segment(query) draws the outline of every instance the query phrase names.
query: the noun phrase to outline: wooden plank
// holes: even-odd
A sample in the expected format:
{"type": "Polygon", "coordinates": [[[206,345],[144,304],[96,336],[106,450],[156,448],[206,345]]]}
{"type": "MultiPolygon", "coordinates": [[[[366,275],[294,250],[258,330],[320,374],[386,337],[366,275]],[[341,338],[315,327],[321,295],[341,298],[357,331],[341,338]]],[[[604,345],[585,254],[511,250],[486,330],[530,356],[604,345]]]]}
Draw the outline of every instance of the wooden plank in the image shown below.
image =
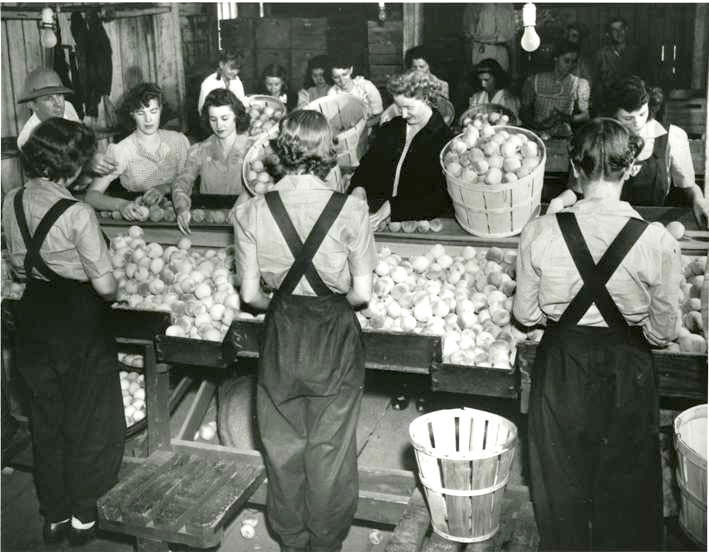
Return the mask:
{"type": "Polygon", "coordinates": [[[266,478],[265,467],[244,466],[234,473],[230,479],[213,494],[208,504],[203,504],[202,508],[191,519],[185,523],[185,531],[193,535],[201,536],[206,543],[210,537],[226,521],[245,504],[252,493],[266,478]]]}
{"type": "Polygon", "coordinates": [[[170,448],[169,371],[168,365],[157,363],[154,346],[147,345],[144,350],[144,360],[145,382],[147,412],[148,442],[148,455],[158,450],[170,448]]]}
{"type": "Polygon", "coordinates": [[[501,369],[467,366],[443,363],[439,365],[433,365],[431,369],[431,390],[436,391],[516,399],[518,395],[515,370],[505,370],[501,369]]]}
{"type": "Polygon", "coordinates": [[[221,30],[221,40],[223,48],[228,49],[236,49],[238,50],[251,49],[255,41],[255,26],[256,20],[251,18],[240,18],[230,20],[224,20],[220,22],[221,30]]]}
{"type": "MultiPolygon", "coordinates": [[[[24,88],[27,75],[31,69],[28,69],[24,55],[14,55],[9,57],[10,73],[13,85],[13,91],[15,95],[12,103],[16,103],[18,97],[21,95],[24,88]]],[[[24,41],[22,25],[22,21],[8,21],[5,23],[6,43],[8,47],[8,53],[20,49],[24,50],[24,41]]],[[[19,132],[32,114],[26,103],[16,107],[17,125],[17,132],[19,132]]]]}
{"type": "Polygon", "coordinates": [[[178,455],[166,452],[160,452],[153,455],[142,464],[139,469],[135,469],[126,477],[121,479],[111,490],[98,500],[97,504],[100,525],[104,521],[121,522],[123,518],[122,511],[123,505],[129,503],[145,490],[145,486],[149,484],[159,472],[169,469],[178,463],[178,455]]]}
{"type": "Polygon", "coordinates": [[[375,53],[377,54],[370,53],[369,57],[370,69],[370,74],[373,67],[378,66],[397,66],[399,72],[403,70],[402,54],[392,52],[390,53],[375,53]]]}
{"type": "Polygon", "coordinates": [[[368,39],[368,50],[369,54],[401,54],[403,39],[403,21],[387,21],[383,23],[379,22],[368,21],[367,25],[368,39]]]}
{"type": "Polygon", "coordinates": [[[120,29],[118,21],[107,22],[103,25],[112,48],[112,74],[111,89],[109,97],[112,103],[118,107],[119,101],[126,90],[125,86],[123,70],[123,62],[121,54],[120,41],[120,29]]]}
{"type": "Polygon", "coordinates": [[[122,509],[122,517],[125,523],[132,526],[147,526],[153,522],[152,513],[165,500],[169,498],[173,490],[179,486],[182,480],[190,479],[197,476],[204,463],[203,459],[189,455],[178,455],[177,462],[168,469],[159,469],[152,481],[142,488],[142,492],[132,500],[123,504],[122,509]]]}
{"type": "Polygon", "coordinates": [[[183,423],[176,437],[187,441],[194,440],[194,435],[199,429],[212,400],[215,396],[216,386],[215,382],[205,378],[200,385],[196,395],[193,400],[183,423]]]}
{"type": "Polygon", "coordinates": [[[430,519],[427,507],[423,497],[417,488],[412,494],[408,502],[401,519],[395,528],[385,548],[385,552],[409,552],[418,550],[424,539],[430,523],[430,519]]]}
{"type": "Polygon", "coordinates": [[[224,361],[222,353],[222,344],[218,342],[213,342],[183,338],[179,338],[160,335],[155,338],[155,346],[158,357],[162,362],[191,366],[222,368],[228,367],[231,363],[224,361]]]}
{"type": "Polygon", "coordinates": [[[2,115],[2,136],[17,136],[21,127],[18,126],[19,111],[26,110],[26,108],[17,105],[16,102],[17,95],[20,94],[19,88],[24,84],[14,82],[11,67],[11,60],[9,55],[10,47],[7,29],[9,22],[3,20],[1,24],[2,28],[2,32],[0,38],[2,41],[2,61],[1,76],[2,80],[0,84],[2,88],[2,108],[0,111],[2,115]]]}

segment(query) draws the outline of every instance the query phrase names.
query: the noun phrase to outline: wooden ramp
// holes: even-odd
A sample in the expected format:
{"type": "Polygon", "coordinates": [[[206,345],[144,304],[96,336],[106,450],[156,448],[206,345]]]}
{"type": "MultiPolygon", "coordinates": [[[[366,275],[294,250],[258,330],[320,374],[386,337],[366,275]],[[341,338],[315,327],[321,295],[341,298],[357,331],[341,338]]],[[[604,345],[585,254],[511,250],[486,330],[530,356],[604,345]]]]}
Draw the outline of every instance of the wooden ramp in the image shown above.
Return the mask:
{"type": "Polygon", "coordinates": [[[198,548],[209,548],[220,544],[225,526],[265,479],[265,468],[259,463],[216,457],[210,458],[202,455],[165,451],[160,451],[153,454],[139,466],[135,468],[98,502],[99,523],[102,529],[135,536],[149,541],[177,543],[198,548]]]}

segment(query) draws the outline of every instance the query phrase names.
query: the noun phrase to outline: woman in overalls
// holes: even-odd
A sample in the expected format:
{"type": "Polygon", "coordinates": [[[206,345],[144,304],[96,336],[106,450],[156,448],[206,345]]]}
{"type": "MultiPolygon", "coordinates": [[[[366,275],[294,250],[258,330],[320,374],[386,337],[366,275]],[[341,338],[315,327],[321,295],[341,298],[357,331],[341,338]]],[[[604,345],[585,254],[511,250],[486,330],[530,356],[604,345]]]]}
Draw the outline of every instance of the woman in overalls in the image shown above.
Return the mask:
{"type": "Polygon", "coordinates": [[[358,499],[358,478],[355,436],[364,379],[364,359],[359,325],[352,307],[368,303],[376,254],[366,201],[332,191],[323,181],[336,162],[331,130],[324,116],[316,111],[298,110],[286,117],[272,146],[281,163],[270,169],[277,182],[274,192],[236,203],[233,217],[237,250],[237,271],[241,281],[241,299],[252,306],[267,311],[260,355],[257,394],[257,416],[268,479],[267,518],[286,551],[332,552],[339,550],[353,519],[358,499]],[[261,278],[269,288],[276,290],[271,298],[260,287],[261,278]]]}
{"type": "Polygon", "coordinates": [[[532,497],[543,550],[657,550],[661,544],[662,525],[661,478],[658,432],[658,411],[655,375],[650,347],[663,347],[676,337],[679,314],[681,260],[679,244],[662,225],[647,224],[629,204],[619,199],[622,188],[642,147],[642,140],[611,119],[596,119],[580,129],[572,141],[571,158],[573,170],[583,187],[585,198],[557,215],[546,215],[530,221],[521,234],[517,267],[517,286],[512,313],[522,325],[531,326],[547,321],[534,366],[529,415],[529,455],[532,497]]]}
{"type": "MultiPolygon", "coordinates": [[[[669,125],[667,131],[655,117],[661,109],[663,98],[660,88],[648,88],[639,76],[630,76],[615,83],[611,88],[606,107],[607,115],[617,120],[631,132],[641,137],[645,144],[637,163],[637,174],[631,176],[624,185],[621,198],[635,206],[662,206],[668,204],[690,205],[700,228],[706,228],[709,221],[709,206],[700,187],[696,184],[694,167],[687,135],[680,127],[669,125]]],[[[556,212],[565,205],[573,204],[582,190],[574,180],[570,178],[569,189],[550,202],[551,212],[556,212]]]]}
{"type": "Polygon", "coordinates": [[[554,54],[554,71],[542,73],[531,76],[525,81],[522,91],[520,116],[527,126],[547,134],[552,137],[571,137],[573,126],[589,120],[590,83],[586,80],[578,77],[572,73],[576,67],[579,56],[579,46],[564,40],[555,45],[554,54]]]}
{"type": "Polygon", "coordinates": [[[67,534],[74,543],[84,543],[95,533],[96,500],[116,483],[123,453],[125,425],[115,342],[109,328],[109,301],[115,297],[117,287],[107,247],[92,207],[75,200],[67,190],[96,149],[94,134],[82,124],[58,118],[51,118],[39,125],[32,133],[22,152],[25,171],[30,178],[25,187],[9,192],[3,206],[3,228],[12,266],[28,282],[18,310],[16,342],[18,372],[30,390],[30,419],[34,459],[34,475],[41,512],[45,518],[44,537],[47,543],[59,543],[67,534]]]}

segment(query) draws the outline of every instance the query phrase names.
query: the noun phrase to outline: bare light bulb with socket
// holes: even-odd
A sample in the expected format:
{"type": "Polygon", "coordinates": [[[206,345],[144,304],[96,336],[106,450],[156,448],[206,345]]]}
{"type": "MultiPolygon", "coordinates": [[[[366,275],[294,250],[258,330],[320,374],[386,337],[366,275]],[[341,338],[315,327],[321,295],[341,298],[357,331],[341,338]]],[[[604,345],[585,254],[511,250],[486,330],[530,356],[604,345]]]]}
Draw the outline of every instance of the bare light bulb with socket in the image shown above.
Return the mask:
{"type": "Polygon", "coordinates": [[[521,48],[527,52],[535,52],[539,47],[541,42],[540,38],[535,29],[536,19],[536,8],[534,4],[529,2],[523,6],[522,15],[524,31],[521,40],[521,48]]]}
{"type": "Polygon", "coordinates": [[[40,42],[44,48],[54,48],[57,43],[57,38],[54,29],[55,29],[54,16],[53,10],[49,7],[44,7],[41,12],[40,33],[40,42]]]}
{"type": "Polygon", "coordinates": [[[379,2],[378,4],[379,8],[378,19],[382,22],[386,20],[386,14],[385,3],[383,2],[379,2]]]}

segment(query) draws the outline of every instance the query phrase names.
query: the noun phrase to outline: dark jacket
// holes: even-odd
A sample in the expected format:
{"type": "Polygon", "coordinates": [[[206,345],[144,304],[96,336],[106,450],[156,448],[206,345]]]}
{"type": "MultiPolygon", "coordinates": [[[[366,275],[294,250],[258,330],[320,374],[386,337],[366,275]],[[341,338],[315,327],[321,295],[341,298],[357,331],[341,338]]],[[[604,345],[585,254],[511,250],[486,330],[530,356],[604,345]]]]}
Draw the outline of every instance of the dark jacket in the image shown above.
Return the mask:
{"type": "Polygon", "coordinates": [[[390,200],[392,221],[417,220],[429,219],[442,215],[450,209],[451,204],[439,157],[441,151],[452,135],[450,128],[446,125],[438,111],[434,110],[430,120],[414,137],[401,168],[397,197],[392,198],[393,185],[397,166],[405,145],[406,123],[402,117],[396,117],[379,128],[374,142],[361,160],[359,165],[351,180],[350,189],[360,186],[366,190],[369,204],[370,212],[375,212],[385,201],[390,200]]]}

